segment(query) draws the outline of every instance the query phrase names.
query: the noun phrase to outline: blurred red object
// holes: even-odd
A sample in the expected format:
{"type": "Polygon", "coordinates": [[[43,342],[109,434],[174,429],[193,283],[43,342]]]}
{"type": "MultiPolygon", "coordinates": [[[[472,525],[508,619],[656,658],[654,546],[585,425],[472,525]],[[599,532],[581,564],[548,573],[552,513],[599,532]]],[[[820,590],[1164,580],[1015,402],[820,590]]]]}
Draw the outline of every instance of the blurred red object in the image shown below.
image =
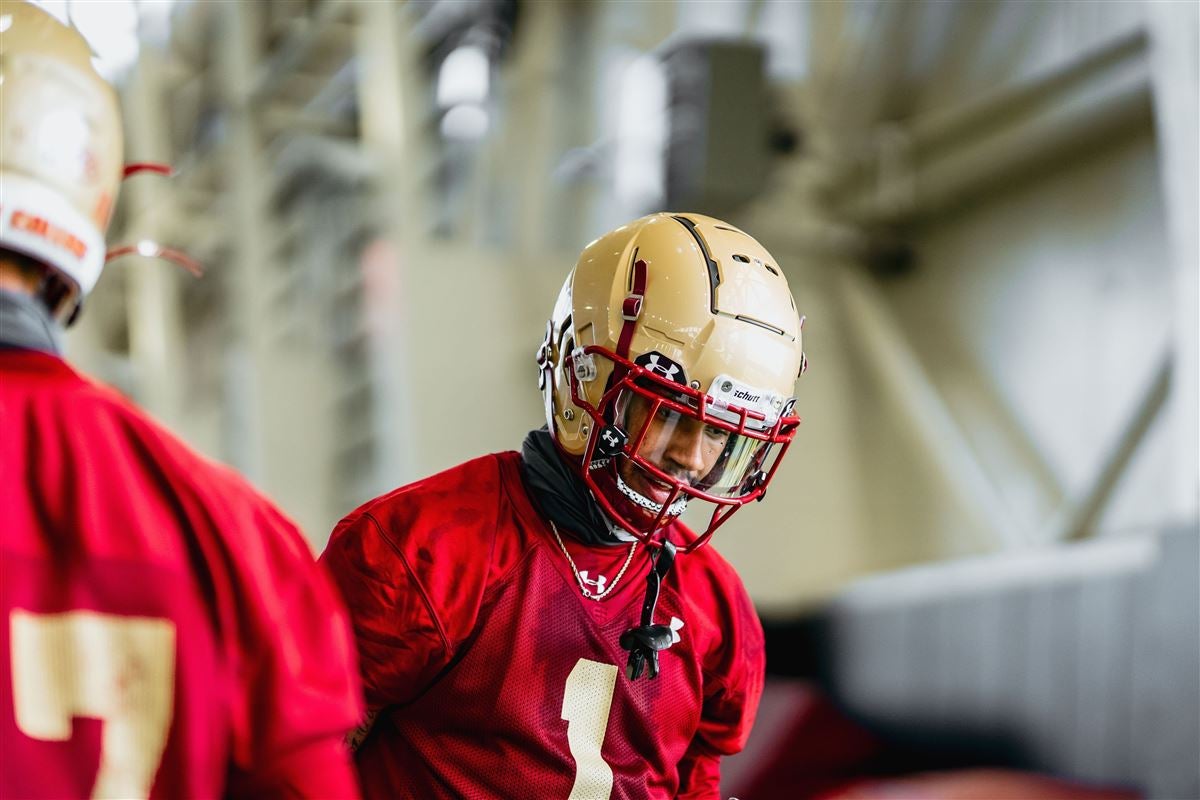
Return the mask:
{"type": "Polygon", "coordinates": [[[1141,793],[1129,789],[1103,787],[1031,773],[999,769],[972,769],[863,781],[817,795],[813,800],[1139,800],[1141,793]]]}
{"type": "Polygon", "coordinates": [[[815,685],[804,681],[768,680],[759,719],[745,752],[727,760],[725,793],[747,800],[1140,800],[1142,793],[1128,787],[1099,786],[1021,770],[991,767],[952,768],[930,772],[932,754],[909,752],[888,742],[848,716],[815,685]]]}

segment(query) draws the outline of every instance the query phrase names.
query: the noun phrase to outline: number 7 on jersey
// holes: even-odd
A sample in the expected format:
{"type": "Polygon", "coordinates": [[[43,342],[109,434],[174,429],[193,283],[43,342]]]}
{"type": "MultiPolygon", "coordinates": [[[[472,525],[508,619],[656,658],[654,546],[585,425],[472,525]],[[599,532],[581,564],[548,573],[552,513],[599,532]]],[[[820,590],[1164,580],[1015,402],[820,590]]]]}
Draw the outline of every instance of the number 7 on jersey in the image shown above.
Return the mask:
{"type": "Polygon", "coordinates": [[[166,619],[115,616],[86,610],[44,615],[15,609],[10,616],[12,673],[15,719],[18,729],[28,737],[44,741],[66,741],[72,737],[73,717],[97,718],[103,722],[99,770],[92,790],[92,797],[147,797],[154,781],[170,727],[173,703],[175,660],[175,625],[166,619]]]}

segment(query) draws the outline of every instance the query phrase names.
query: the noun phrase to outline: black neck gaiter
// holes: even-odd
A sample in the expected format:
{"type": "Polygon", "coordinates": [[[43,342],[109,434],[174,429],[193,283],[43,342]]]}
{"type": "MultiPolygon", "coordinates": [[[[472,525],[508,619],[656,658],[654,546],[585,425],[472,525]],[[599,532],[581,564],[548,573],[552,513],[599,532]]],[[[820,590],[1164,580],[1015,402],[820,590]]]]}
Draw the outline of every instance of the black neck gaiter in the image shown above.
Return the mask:
{"type": "Polygon", "coordinates": [[[631,536],[614,533],[607,518],[580,477],[562,458],[546,426],[529,432],[522,445],[522,469],[526,485],[536,505],[542,513],[564,532],[569,532],[584,543],[592,545],[623,545],[633,540],[631,536]]]}

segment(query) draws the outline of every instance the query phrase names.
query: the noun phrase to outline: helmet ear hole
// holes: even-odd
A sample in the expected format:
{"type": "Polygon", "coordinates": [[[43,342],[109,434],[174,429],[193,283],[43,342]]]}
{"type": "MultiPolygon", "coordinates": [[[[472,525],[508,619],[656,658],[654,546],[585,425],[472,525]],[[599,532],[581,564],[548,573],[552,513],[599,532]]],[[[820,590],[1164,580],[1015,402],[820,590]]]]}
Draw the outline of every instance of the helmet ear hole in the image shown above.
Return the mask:
{"type": "Polygon", "coordinates": [[[559,384],[557,398],[560,408],[559,413],[562,419],[568,422],[574,422],[576,413],[571,400],[573,373],[571,358],[574,348],[574,339],[570,332],[571,328],[569,322],[560,328],[555,364],[556,380],[559,384]]]}

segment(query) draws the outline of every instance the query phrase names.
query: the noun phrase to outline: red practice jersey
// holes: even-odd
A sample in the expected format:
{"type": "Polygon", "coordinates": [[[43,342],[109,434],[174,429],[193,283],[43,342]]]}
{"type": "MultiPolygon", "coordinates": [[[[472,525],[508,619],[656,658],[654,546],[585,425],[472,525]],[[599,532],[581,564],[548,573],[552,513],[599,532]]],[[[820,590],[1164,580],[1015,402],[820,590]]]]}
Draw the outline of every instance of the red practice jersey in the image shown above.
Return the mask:
{"type": "Polygon", "coordinates": [[[25,798],[144,797],[356,797],[358,785],[339,739],[357,722],[360,706],[349,627],[334,590],[294,526],[232,472],[198,457],[110,390],[83,379],[57,357],[32,351],[0,350],[0,566],[0,753],[0,796],[25,798]]]}
{"type": "MultiPolygon", "coordinates": [[[[584,598],[570,566],[547,523],[534,508],[521,478],[519,453],[509,452],[477,459],[374,500],[347,517],[334,532],[323,558],[350,604],[369,709],[383,709],[357,755],[365,795],[378,797],[491,799],[504,797],[617,798],[718,797],[719,757],[743,748],[763,689],[764,655],[761,625],[735,571],[710,547],[679,558],[664,582],[654,621],[675,627],[680,641],[660,653],[661,675],[629,681],[624,674],[627,653],[617,643],[622,632],[639,623],[650,559],[641,545],[616,589],[601,602],[584,598]]],[[[614,581],[630,547],[588,547],[562,536],[592,592],[614,581]]]]}

